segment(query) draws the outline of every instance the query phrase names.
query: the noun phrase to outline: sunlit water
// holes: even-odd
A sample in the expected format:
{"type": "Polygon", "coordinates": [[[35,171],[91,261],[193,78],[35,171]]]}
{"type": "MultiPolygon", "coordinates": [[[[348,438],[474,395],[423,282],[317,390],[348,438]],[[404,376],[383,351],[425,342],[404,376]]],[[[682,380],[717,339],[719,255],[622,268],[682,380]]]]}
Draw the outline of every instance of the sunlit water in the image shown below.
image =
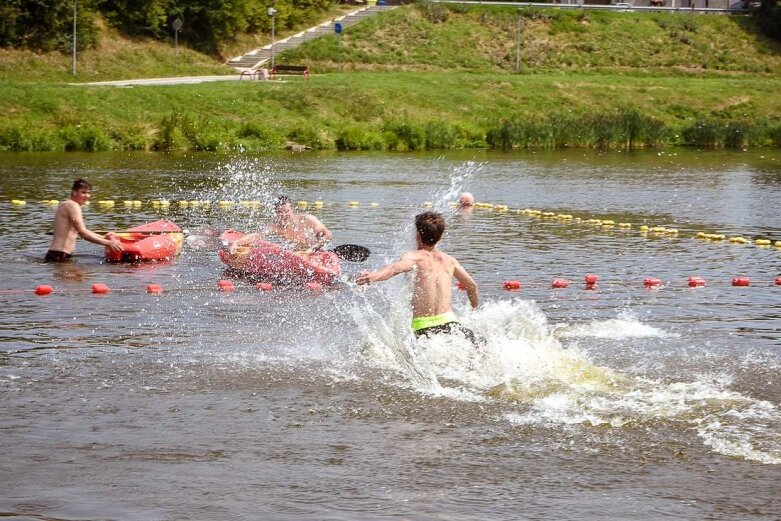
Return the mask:
{"type": "Polygon", "coordinates": [[[781,515],[781,285],[781,248],[699,241],[696,231],[780,240],[781,153],[774,151],[744,153],[657,151],[636,154],[579,152],[524,154],[449,153],[444,155],[285,155],[268,158],[128,154],[0,155],[0,307],[0,381],[3,452],[0,458],[0,514],[21,519],[462,519],[597,518],[778,519],[781,515]],[[67,196],[71,181],[81,175],[94,183],[93,203],[84,215],[93,230],[120,229],[166,216],[194,233],[204,227],[256,229],[269,217],[265,208],[178,208],[179,200],[270,200],[278,193],[326,206],[312,211],[334,231],[335,243],[363,244],[374,252],[365,264],[343,263],[343,282],[320,294],[293,287],[264,293],[239,280],[232,294],[217,290],[224,268],[214,251],[186,247],[176,262],[135,266],[102,264],[100,248],[80,240],[77,264],[56,267],[39,262],[48,246],[53,210],[37,201],[67,196]],[[482,308],[471,313],[463,294],[456,294],[456,310],[463,322],[488,340],[479,351],[461,337],[413,340],[405,278],[358,289],[351,281],[358,270],[378,267],[412,246],[412,218],[427,202],[447,215],[449,228],[441,247],[456,256],[480,285],[482,308]],[[479,201],[634,224],[627,230],[479,209],[464,215],[449,205],[463,189],[475,193],[479,201]],[[678,228],[678,237],[638,233],[641,224],[678,228]],[[32,291],[39,283],[55,286],[54,294],[38,298],[32,291]],[[108,296],[91,295],[90,286],[98,281],[112,288],[108,296]],[[706,288],[689,288],[685,281],[693,274],[707,279],[706,288]],[[599,274],[597,289],[584,290],[583,275],[599,274]],[[662,278],[661,289],[645,290],[644,277],[662,278]],[[521,292],[503,291],[504,280],[521,280],[521,292]],[[751,277],[751,287],[731,287],[734,276],[751,277]],[[571,280],[568,289],[550,289],[553,277],[571,280]],[[150,282],[166,288],[160,297],[144,292],[150,282]],[[150,205],[157,197],[173,201],[167,211],[150,205]],[[124,199],[143,200],[142,209],[124,209],[124,199]],[[112,210],[97,207],[101,198],[118,201],[112,210]],[[10,199],[27,199],[26,206],[11,206],[10,199]]]}

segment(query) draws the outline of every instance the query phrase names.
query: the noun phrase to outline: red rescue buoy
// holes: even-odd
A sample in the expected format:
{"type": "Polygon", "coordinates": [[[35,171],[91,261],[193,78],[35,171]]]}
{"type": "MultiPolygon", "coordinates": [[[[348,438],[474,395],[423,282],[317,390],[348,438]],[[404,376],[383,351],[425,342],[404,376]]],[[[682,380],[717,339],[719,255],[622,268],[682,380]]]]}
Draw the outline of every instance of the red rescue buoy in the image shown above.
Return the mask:
{"type": "Polygon", "coordinates": [[[644,286],[647,287],[655,287],[659,286],[663,283],[660,279],[656,278],[645,278],[644,281],[644,286]]]}
{"type": "Polygon", "coordinates": [[[218,282],[218,286],[222,291],[226,292],[230,292],[235,290],[235,287],[232,281],[228,280],[221,280],[218,282]]]}
{"type": "Polygon", "coordinates": [[[53,289],[53,287],[49,285],[38,285],[35,290],[35,294],[40,296],[44,295],[48,295],[52,293],[53,289]]]}
{"type": "Polygon", "coordinates": [[[150,284],[146,286],[147,293],[154,294],[159,294],[163,293],[163,289],[160,285],[156,284],[150,284]]]}
{"type": "Polygon", "coordinates": [[[557,278],[558,279],[553,279],[552,284],[552,288],[557,289],[563,288],[567,288],[569,285],[569,281],[565,279],[561,279],[557,278]]]}
{"type": "Polygon", "coordinates": [[[587,274],[584,278],[586,284],[588,285],[592,285],[596,284],[599,278],[597,275],[591,274],[587,274]]]}
{"type": "Polygon", "coordinates": [[[465,289],[463,284],[459,281],[456,284],[457,289],[462,290],[464,290],[465,289]]]}
{"type": "Polygon", "coordinates": [[[705,280],[699,277],[689,277],[688,281],[688,285],[691,287],[701,287],[705,286],[705,280]]]}
{"type": "Polygon", "coordinates": [[[108,294],[110,291],[109,287],[104,284],[96,283],[92,285],[92,293],[95,294],[108,294]]]}
{"type": "Polygon", "coordinates": [[[750,285],[750,279],[747,277],[736,277],[732,279],[732,286],[740,286],[744,287],[750,285]]]}
{"type": "Polygon", "coordinates": [[[272,284],[268,283],[261,282],[256,284],[256,289],[260,291],[271,291],[273,288],[272,284]]]}
{"type": "Polygon", "coordinates": [[[503,286],[505,290],[512,291],[519,291],[521,288],[521,282],[517,280],[506,280],[508,281],[504,281],[503,286]]]}
{"type": "Polygon", "coordinates": [[[781,276],[777,277],[775,281],[775,285],[781,285],[781,276]]]}

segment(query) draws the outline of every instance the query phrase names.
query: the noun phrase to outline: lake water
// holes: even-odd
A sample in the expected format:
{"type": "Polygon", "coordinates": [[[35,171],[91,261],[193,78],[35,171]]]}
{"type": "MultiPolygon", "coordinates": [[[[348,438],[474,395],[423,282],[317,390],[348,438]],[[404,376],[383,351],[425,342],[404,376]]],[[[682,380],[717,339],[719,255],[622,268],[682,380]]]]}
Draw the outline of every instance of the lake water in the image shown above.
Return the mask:
{"type": "Polygon", "coordinates": [[[595,518],[781,519],[781,295],[781,247],[756,247],[757,237],[781,242],[781,151],[717,152],[659,151],[599,154],[594,152],[294,155],[265,157],[140,154],[0,154],[0,430],[0,516],[19,519],[548,519],[595,518]],[[94,185],[92,204],[83,211],[90,229],[121,229],[165,216],[194,233],[204,226],[257,230],[269,216],[263,208],[219,208],[218,200],[269,200],[279,193],[325,206],[312,211],[334,232],[334,243],[363,244],[374,252],[365,263],[343,263],[343,281],[334,289],[315,293],[294,287],[261,293],[239,279],[235,293],[217,290],[224,268],[214,251],[186,247],[176,262],[133,266],[103,264],[101,247],[79,240],[75,265],[47,265],[40,262],[48,246],[53,208],[38,201],[65,198],[75,177],[87,177],[94,185]],[[464,323],[488,338],[481,352],[457,337],[414,342],[409,330],[408,288],[403,277],[361,289],[350,282],[357,272],[393,260],[412,245],[412,219],[427,203],[447,214],[448,229],[440,247],[457,257],[480,285],[482,308],[470,313],[464,293],[456,293],[455,310],[464,323]],[[480,201],[509,207],[460,213],[449,205],[465,189],[480,201]],[[745,237],[749,244],[697,239],[698,232],[745,237]],[[517,213],[525,208],[572,215],[573,219],[517,213]],[[641,226],[677,228],[678,235],[639,231],[641,226]],[[211,207],[179,208],[180,201],[213,200],[211,207]],[[41,298],[32,292],[38,284],[52,284],[55,293],[41,298]],[[585,274],[599,275],[596,289],[585,290],[585,274]],[[92,295],[94,282],[110,286],[109,295],[92,295]],[[645,289],[645,277],[661,278],[661,289],[645,289]],[[689,276],[704,277],[706,287],[688,288],[689,276]],[[750,277],[750,287],[731,287],[735,276],[750,277]],[[569,279],[569,289],[551,289],[553,278],[569,279]],[[520,280],[521,292],[504,291],[506,280],[520,280]],[[163,295],[146,294],[149,282],[163,285],[163,295]],[[166,210],[150,203],[162,197],[173,202],[166,210]],[[141,200],[142,208],[124,208],[122,200],[141,200]],[[100,208],[98,200],[117,200],[114,208],[100,208]],[[588,220],[614,220],[613,227],[588,220]]]}

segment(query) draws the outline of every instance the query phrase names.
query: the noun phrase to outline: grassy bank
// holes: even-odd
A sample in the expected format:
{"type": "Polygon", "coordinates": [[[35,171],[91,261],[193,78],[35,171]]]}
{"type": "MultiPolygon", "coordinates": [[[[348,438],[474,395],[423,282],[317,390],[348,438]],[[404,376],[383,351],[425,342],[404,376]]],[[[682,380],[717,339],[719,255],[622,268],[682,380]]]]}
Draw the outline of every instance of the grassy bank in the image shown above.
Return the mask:
{"type": "Polygon", "coordinates": [[[288,140],[323,149],[404,150],[462,147],[595,147],[675,145],[744,147],[781,145],[781,78],[722,78],[642,77],[607,75],[519,75],[422,72],[373,74],[353,72],[316,75],[309,81],[269,82],[232,82],[192,85],[124,88],[37,84],[0,84],[0,109],[6,116],[0,124],[0,148],[14,150],[198,149],[211,150],[279,148],[288,140]]]}
{"type": "MultiPolygon", "coordinates": [[[[59,55],[28,56],[0,51],[0,108],[6,116],[0,123],[0,150],[201,150],[272,150],[292,141],[320,149],[363,150],[412,150],[477,147],[516,148],[695,146],[702,147],[750,147],[781,146],[781,46],[757,35],[752,18],[685,14],[546,10],[492,7],[448,8],[435,3],[391,10],[346,30],[340,49],[335,36],[325,37],[278,56],[280,62],[308,64],[315,73],[310,81],[220,83],[193,85],[122,88],[67,85],[69,57],[59,55]],[[521,74],[515,74],[515,40],[521,22],[521,74]]],[[[80,78],[90,80],[231,72],[205,56],[183,49],[175,63],[170,47],[147,41],[127,41],[107,29],[100,50],[80,58],[80,78]]]]}
{"type": "Polygon", "coordinates": [[[383,13],[345,31],[339,50],[336,35],[318,39],[285,54],[284,59],[307,63],[319,70],[404,70],[492,72],[514,72],[516,61],[516,37],[520,34],[520,66],[522,73],[581,72],[595,71],[623,74],[739,75],[748,74],[781,75],[781,43],[761,36],[753,17],[686,13],[619,12],[480,6],[449,6],[427,3],[406,6],[383,13]]]}

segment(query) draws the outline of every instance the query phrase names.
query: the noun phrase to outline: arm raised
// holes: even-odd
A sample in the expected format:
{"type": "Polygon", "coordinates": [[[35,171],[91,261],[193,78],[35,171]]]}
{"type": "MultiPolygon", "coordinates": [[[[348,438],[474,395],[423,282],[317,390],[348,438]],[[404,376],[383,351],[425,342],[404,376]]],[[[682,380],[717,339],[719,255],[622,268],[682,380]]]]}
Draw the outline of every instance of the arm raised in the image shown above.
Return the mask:
{"type": "Polygon", "coordinates": [[[410,271],[415,267],[417,260],[413,252],[408,252],[397,261],[373,272],[364,271],[360,273],[356,279],[357,284],[361,285],[386,280],[398,274],[410,271]]]}

